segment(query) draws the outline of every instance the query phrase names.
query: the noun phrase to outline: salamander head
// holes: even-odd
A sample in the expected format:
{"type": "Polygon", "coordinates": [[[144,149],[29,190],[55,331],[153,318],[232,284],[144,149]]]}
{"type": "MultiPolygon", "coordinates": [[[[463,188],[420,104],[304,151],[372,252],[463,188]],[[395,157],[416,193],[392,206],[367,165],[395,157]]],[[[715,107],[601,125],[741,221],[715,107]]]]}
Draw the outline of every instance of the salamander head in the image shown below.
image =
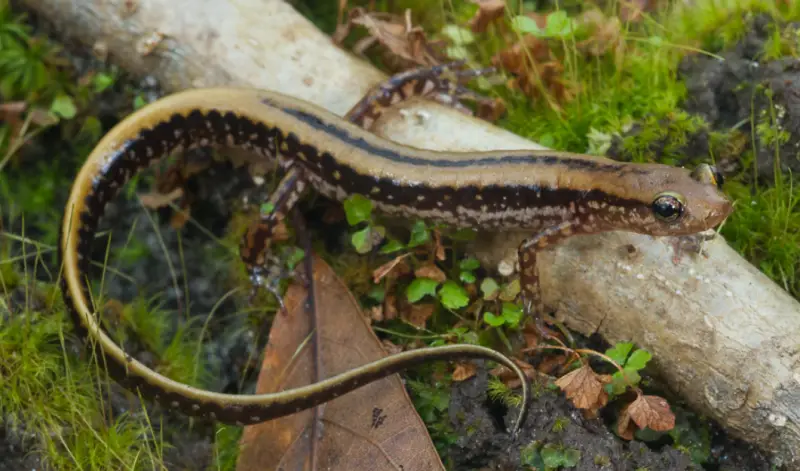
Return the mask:
{"type": "Polygon", "coordinates": [[[628,174],[623,177],[630,188],[635,188],[636,205],[622,216],[616,217],[612,214],[607,215],[606,222],[614,228],[657,236],[694,234],[716,227],[729,216],[733,208],[731,201],[720,191],[723,180],[722,175],[713,167],[706,164],[701,164],[691,172],[685,169],[659,165],[649,166],[649,171],[644,175],[635,176],[628,174]]]}

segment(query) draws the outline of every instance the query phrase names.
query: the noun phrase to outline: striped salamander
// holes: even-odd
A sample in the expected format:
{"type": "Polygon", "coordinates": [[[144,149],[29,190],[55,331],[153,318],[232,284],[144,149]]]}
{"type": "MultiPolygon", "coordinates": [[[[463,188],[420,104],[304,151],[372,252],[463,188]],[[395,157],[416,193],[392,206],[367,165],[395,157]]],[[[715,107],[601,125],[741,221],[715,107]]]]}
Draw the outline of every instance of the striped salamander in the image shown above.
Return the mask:
{"type": "Polygon", "coordinates": [[[480,229],[528,229],[534,235],[519,247],[522,306],[537,319],[543,310],[536,261],[537,252],[573,235],[618,230],[661,236],[692,234],[718,226],[733,208],[717,187],[723,182],[714,168],[703,164],[693,171],[656,164],[623,163],[599,157],[552,151],[435,152],[401,145],[365,131],[384,108],[413,95],[428,96],[454,90],[451,82],[441,79],[443,68],[406,74],[392,79],[372,91],[344,118],[302,100],[267,90],[228,88],[194,89],[170,95],[140,109],[115,126],[94,148],[74,182],[64,215],[59,251],[63,266],[62,293],[79,335],[104,354],[110,375],[128,387],[185,413],[237,424],[257,423],[304,410],[421,362],[460,358],[485,358],[505,365],[521,378],[524,400],[514,430],[519,428],[527,412],[529,389],[523,372],[511,360],[494,350],[474,345],[452,345],[401,352],[305,387],[261,395],[232,395],[200,390],[164,377],[128,355],[102,330],[90,297],[88,278],[91,245],[105,206],[138,171],[175,152],[201,146],[231,147],[249,150],[255,160],[274,162],[284,175],[265,208],[269,208],[245,234],[240,253],[254,281],[261,283],[273,226],[282,219],[308,187],[339,201],[357,193],[369,197],[377,209],[387,214],[480,229]]]}

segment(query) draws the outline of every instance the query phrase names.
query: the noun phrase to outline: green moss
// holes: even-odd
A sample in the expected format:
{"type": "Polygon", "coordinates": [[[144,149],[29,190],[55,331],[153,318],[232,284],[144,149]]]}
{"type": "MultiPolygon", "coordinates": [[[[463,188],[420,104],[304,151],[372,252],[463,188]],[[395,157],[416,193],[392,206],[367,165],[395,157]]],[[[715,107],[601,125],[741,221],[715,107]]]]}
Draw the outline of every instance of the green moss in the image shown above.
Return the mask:
{"type": "Polygon", "coordinates": [[[94,469],[153,469],[158,467],[161,443],[146,424],[123,415],[111,421],[104,417],[96,376],[97,370],[89,363],[65,355],[67,338],[64,311],[56,290],[28,286],[29,297],[33,302],[28,306],[23,306],[8,317],[2,315],[0,323],[0,414],[4,417],[7,427],[24,431],[30,439],[29,448],[54,469],[65,470],[94,469]]]}
{"type": "Polygon", "coordinates": [[[750,187],[738,182],[732,182],[727,185],[727,192],[732,195],[736,202],[735,210],[721,231],[732,246],[762,271],[794,296],[800,300],[800,266],[797,262],[800,258],[800,191],[797,187],[797,182],[785,175],[776,177],[774,187],[755,191],[750,187]]]}

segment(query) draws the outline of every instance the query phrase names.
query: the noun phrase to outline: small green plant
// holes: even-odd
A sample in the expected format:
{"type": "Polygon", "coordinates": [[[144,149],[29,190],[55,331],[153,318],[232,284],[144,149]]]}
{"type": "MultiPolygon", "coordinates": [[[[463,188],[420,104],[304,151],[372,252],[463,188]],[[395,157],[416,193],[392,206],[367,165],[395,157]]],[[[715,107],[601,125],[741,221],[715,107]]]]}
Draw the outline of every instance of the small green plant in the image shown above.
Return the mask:
{"type": "Polygon", "coordinates": [[[581,454],[580,450],[568,448],[559,445],[549,444],[542,444],[541,442],[535,441],[525,447],[521,451],[521,465],[534,469],[549,471],[573,468],[577,466],[581,458],[581,454]]]}
{"type": "Polygon", "coordinates": [[[647,364],[653,355],[642,349],[633,350],[633,343],[621,342],[616,344],[604,353],[622,367],[622,371],[616,371],[612,376],[612,382],[604,386],[611,397],[618,396],[627,390],[627,388],[638,385],[641,379],[639,373],[647,364]]]}

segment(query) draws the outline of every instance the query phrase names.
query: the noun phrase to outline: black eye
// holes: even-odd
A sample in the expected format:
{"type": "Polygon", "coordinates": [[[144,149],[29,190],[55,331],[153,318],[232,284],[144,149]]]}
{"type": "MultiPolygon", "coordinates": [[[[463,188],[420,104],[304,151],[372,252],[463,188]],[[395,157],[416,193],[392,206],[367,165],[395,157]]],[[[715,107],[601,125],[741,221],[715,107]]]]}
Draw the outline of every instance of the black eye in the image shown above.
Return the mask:
{"type": "Polygon", "coordinates": [[[668,193],[664,194],[661,194],[656,197],[652,205],[653,212],[657,218],[667,222],[673,222],[679,218],[683,214],[684,206],[679,195],[668,193]]]}

